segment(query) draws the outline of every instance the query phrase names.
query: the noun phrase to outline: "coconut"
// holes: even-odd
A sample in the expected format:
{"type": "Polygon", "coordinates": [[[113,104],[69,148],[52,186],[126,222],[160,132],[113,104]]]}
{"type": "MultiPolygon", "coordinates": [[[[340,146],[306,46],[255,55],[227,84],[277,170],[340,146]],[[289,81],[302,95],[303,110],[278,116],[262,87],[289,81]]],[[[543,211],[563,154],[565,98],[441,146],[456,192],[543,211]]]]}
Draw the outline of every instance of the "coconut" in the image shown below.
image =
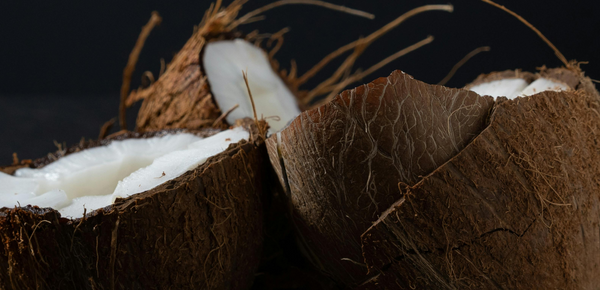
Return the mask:
{"type": "Polygon", "coordinates": [[[157,81],[147,88],[134,91],[129,95],[126,103],[127,107],[140,100],[144,100],[137,116],[136,125],[136,130],[141,132],[173,128],[180,128],[197,129],[210,127],[225,126],[220,122],[215,123],[221,112],[214,103],[205,76],[200,67],[200,52],[209,37],[222,37],[224,26],[230,23],[236,17],[241,5],[235,1],[226,10],[220,11],[219,5],[213,10],[212,8],[207,11],[200,26],[180,51],[176,54],[160,76],[157,81]]]}
{"type": "MultiPolygon", "coordinates": [[[[2,169],[7,175],[1,177],[22,185],[14,194],[6,191],[0,214],[0,234],[5,250],[0,257],[0,282],[3,288],[97,289],[114,288],[154,289],[175,288],[242,289],[250,287],[259,262],[263,227],[261,196],[263,191],[267,160],[263,143],[267,127],[264,123],[256,124],[248,141],[239,141],[233,137],[218,141],[209,138],[222,138],[226,132],[204,139],[203,147],[215,154],[210,157],[202,150],[188,149],[195,152],[170,152],[152,162],[134,148],[125,148],[128,154],[139,155],[120,163],[113,162],[125,154],[111,147],[131,147],[118,144],[114,138],[97,142],[102,147],[87,143],[51,156],[50,160],[19,164],[2,169]],[[73,156],[94,160],[89,168],[71,163],[73,156]],[[83,178],[80,170],[104,180],[96,182],[83,178]],[[142,167],[151,164],[129,175],[131,169],[123,169],[137,163],[142,167]],[[101,150],[102,157],[89,158],[96,149],[101,150]],[[233,143],[227,148],[215,148],[220,142],[233,143]],[[175,176],[169,171],[175,167],[183,175],[175,176]],[[74,188],[80,189],[80,195],[71,195],[74,188]],[[64,178],[65,171],[76,174],[64,178]],[[116,159],[107,153],[120,154],[116,159]],[[170,170],[161,170],[166,164],[170,170]],[[123,182],[115,184],[123,176],[123,182]]],[[[257,34],[243,35],[234,28],[259,14],[255,11],[235,20],[244,0],[239,0],[222,9],[219,1],[207,11],[203,20],[190,39],[150,87],[132,92],[125,104],[124,99],[138,54],[152,27],[161,21],[156,13],[142,31],[123,74],[121,125],[125,128],[124,109],[135,101],[144,100],[137,119],[136,131],[152,134],[157,130],[180,128],[188,129],[217,128],[225,129],[237,119],[251,116],[246,102],[254,90],[258,107],[251,105],[257,123],[256,110],[268,120],[274,131],[283,128],[287,121],[299,114],[297,86],[311,76],[296,81],[294,72],[287,75],[278,72],[277,64],[272,58],[277,46],[269,54],[248,43],[258,39],[257,34]],[[246,63],[230,62],[224,69],[236,68],[219,79],[219,72],[210,73],[216,66],[209,63],[215,59],[230,59],[218,52],[239,52],[228,48],[233,44],[254,58],[238,59],[246,63]],[[228,83],[237,86],[232,95],[220,91],[228,83]],[[269,111],[263,104],[279,104],[283,111],[269,111]],[[241,67],[248,70],[250,78],[242,77],[241,67]],[[230,98],[235,98],[236,106],[227,107],[230,98]],[[209,87],[207,72],[214,76],[209,87]],[[243,114],[232,113],[238,105],[243,114]]],[[[402,16],[366,41],[356,41],[333,54],[339,54],[355,48],[355,53],[345,62],[347,70],[368,44],[406,19],[423,11],[434,10],[452,10],[450,5],[431,5],[402,16]]],[[[327,7],[348,12],[348,8],[327,4],[327,7]]],[[[128,133],[118,136],[131,144],[128,133]]],[[[413,46],[397,55],[405,54],[419,46],[413,46]]],[[[330,56],[321,63],[321,67],[334,57],[330,56]]],[[[432,41],[429,36],[421,45],[432,41]]],[[[300,1],[317,4],[322,1],[300,1]]]]}
{"type": "MultiPolygon", "coordinates": [[[[561,277],[577,277],[577,282],[555,279],[544,286],[570,287],[592,285],[591,275],[578,270],[597,257],[593,249],[585,263],[570,257],[562,259],[562,266],[547,270],[554,256],[545,256],[512,277],[512,269],[488,273],[499,266],[477,253],[517,253],[521,262],[532,260],[539,248],[559,253],[576,250],[581,241],[597,243],[595,234],[581,240],[564,238],[573,233],[571,225],[584,219],[579,207],[572,209],[567,199],[572,197],[586,209],[594,206],[594,200],[581,198],[596,188],[576,166],[594,173],[595,168],[574,159],[545,168],[550,148],[558,148],[557,137],[572,138],[564,159],[583,149],[588,162],[593,161],[594,142],[576,143],[598,102],[598,94],[581,72],[570,66],[566,69],[542,70],[539,75],[515,71],[483,76],[464,90],[424,84],[400,71],[335,97],[341,89],[395,58],[432,41],[431,36],[362,72],[345,77],[357,57],[376,39],[412,15],[429,10],[453,10],[449,5],[435,5],[414,9],[373,34],[349,44],[330,54],[303,76],[297,78],[294,66],[290,72],[279,71],[273,56],[279,44],[268,54],[252,41],[259,41],[257,32],[245,35],[235,29],[264,10],[235,19],[244,1],[239,0],[222,10],[219,0],[207,13],[191,38],[151,86],[130,93],[127,104],[144,100],[137,119],[137,131],[146,132],[168,128],[225,128],[240,118],[260,115],[269,121],[271,138],[266,141],[270,160],[287,197],[302,250],[317,268],[345,286],[392,288],[398,285],[446,288],[480,287],[519,285],[527,275],[543,279],[548,272],[561,277]],[[564,107],[575,106],[582,120],[560,119],[533,125],[522,124],[523,132],[535,132],[536,139],[528,139],[505,128],[522,129],[512,123],[544,120],[554,113],[549,101],[560,101],[564,107]],[[298,87],[336,56],[355,49],[333,76],[309,92],[301,92],[298,87]],[[531,231],[548,239],[546,245],[520,244],[510,249],[500,242],[484,244],[487,237],[503,231],[521,238],[531,231]],[[455,267],[448,255],[472,248],[473,252],[455,267]],[[299,113],[319,96],[327,96],[310,110],[299,113]],[[580,183],[571,187],[559,178],[562,174],[580,183]],[[462,171],[475,166],[484,167],[471,176],[462,171]],[[477,190],[480,181],[489,182],[483,194],[477,190]],[[564,195],[550,196],[556,188],[573,195],[564,195]],[[511,171],[496,170],[502,160],[511,171]],[[563,127],[553,136],[551,128],[556,123],[563,127]],[[553,230],[554,214],[561,223],[553,230]],[[439,200],[429,192],[444,193],[439,200]],[[504,187],[491,185],[507,181],[504,187]]],[[[1,210],[0,228],[6,251],[0,263],[8,269],[0,275],[7,288],[39,287],[56,288],[245,288],[250,285],[259,254],[262,225],[260,196],[266,169],[263,144],[266,126],[256,124],[248,141],[241,141],[223,151],[218,150],[202,164],[192,162],[185,173],[167,181],[168,174],[152,167],[144,175],[147,181],[138,193],[122,194],[136,188],[133,182],[119,184],[104,206],[94,206],[92,213],[69,219],[62,216],[71,213],[68,204],[80,211],[86,203],[54,189],[27,200],[49,208],[15,205],[1,210]]],[[[6,172],[25,176],[30,163],[5,168],[6,172]]],[[[596,220],[590,218],[580,223],[587,230],[596,220]]],[[[178,160],[187,164],[189,155],[176,155],[178,160]]],[[[47,173],[31,173],[30,180],[47,173]]]]}
{"type": "Polygon", "coordinates": [[[595,178],[600,172],[598,146],[595,136],[599,129],[598,98],[582,90],[558,92],[546,91],[527,97],[510,100],[501,98],[496,102],[487,127],[458,154],[415,184],[400,183],[399,187],[402,197],[382,215],[362,236],[363,255],[367,268],[373,277],[363,285],[365,289],[384,288],[394,285],[405,287],[447,289],[591,289],[600,283],[597,273],[600,256],[597,209],[600,200],[597,194],[600,185],[595,178]]]}
{"type": "Polygon", "coordinates": [[[462,150],[466,144],[484,128],[487,116],[493,104],[492,98],[479,96],[471,91],[426,85],[397,70],[390,76],[342,93],[331,102],[318,108],[303,112],[285,129],[267,140],[269,155],[281,182],[286,185],[294,215],[294,220],[302,239],[302,243],[312,262],[339,282],[352,286],[367,279],[366,270],[362,262],[360,236],[381,213],[401,197],[397,185],[399,181],[414,183],[462,150]]]}
{"type": "MultiPolygon", "coordinates": [[[[597,266],[599,247],[583,248],[582,244],[599,243],[600,236],[590,232],[599,221],[592,212],[599,200],[593,196],[598,186],[592,177],[598,173],[596,152],[599,148],[590,132],[598,129],[598,96],[572,86],[558,93],[545,89],[533,95],[512,100],[480,96],[472,91],[424,84],[397,70],[390,76],[342,93],[329,104],[304,112],[285,129],[267,140],[269,155],[279,177],[287,189],[301,243],[306,254],[317,267],[344,285],[383,289],[397,284],[405,287],[454,289],[475,288],[538,286],[576,289],[599,282],[592,273],[597,266]]],[[[531,82],[533,74],[513,73],[528,77],[531,82]]]]}
{"type": "Polygon", "coordinates": [[[253,110],[268,120],[272,133],[281,129],[313,101],[322,96],[328,101],[345,87],[395,59],[432,41],[431,36],[387,58],[364,72],[357,72],[344,78],[344,74],[349,73],[355,61],[371,43],[409,18],[423,12],[436,10],[452,12],[452,5],[426,5],[409,11],[365,38],[354,41],[331,53],[303,75],[298,76],[294,62],[290,71],[279,69],[279,64],[273,56],[281,46],[285,30],[272,34],[268,42],[278,42],[268,53],[260,44],[263,38],[257,31],[247,34],[240,32],[238,26],[255,20],[265,11],[285,4],[299,4],[316,5],[363,17],[374,18],[372,14],[320,1],[277,1],[238,18],[238,14],[245,0],[236,0],[223,9],[220,0],[206,12],[204,18],[184,47],[176,54],[156,81],[147,88],[138,89],[130,94],[124,107],[128,107],[138,101],[143,100],[136,122],[136,130],[143,132],[161,129],[176,128],[197,129],[211,127],[225,127],[240,118],[251,117],[253,110]],[[300,86],[305,83],[333,59],[351,50],[355,50],[331,77],[310,91],[301,90],[300,86]],[[247,69],[249,86],[255,95],[256,107],[252,109],[246,94],[246,87],[241,73],[247,69]]]}
{"type": "MultiPolygon", "coordinates": [[[[261,66],[256,71],[260,81],[266,80],[267,91],[272,91],[272,80],[277,80],[277,91],[288,90],[278,75],[272,71],[277,70],[278,64],[272,57],[277,50],[277,46],[267,55],[263,50],[256,47],[249,47],[251,42],[259,43],[261,39],[257,32],[245,35],[236,29],[240,25],[254,20],[256,16],[267,10],[286,4],[301,4],[316,5],[357,15],[372,18],[370,14],[348,8],[319,1],[304,1],[276,2],[251,12],[237,19],[239,11],[247,0],[236,0],[226,7],[221,7],[221,1],[217,1],[206,12],[203,19],[183,48],[176,54],[156,82],[146,88],[133,91],[128,97],[124,107],[129,107],[135,102],[143,100],[136,122],[136,130],[142,132],[170,128],[182,128],[193,129],[223,127],[227,126],[223,118],[236,108],[241,99],[246,105],[245,88],[241,76],[241,69],[233,72],[227,70],[225,74],[238,80],[236,88],[242,88],[244,95],[237,95],[229,102],[230,96],[215,95],[209,86],[205,62],[202,56],[210,42],[237,39],[239,49],[239,41],[244,40],[245,47],[237,50],[229,50],[229,52],[240,52],[253,55],[255,61],[251,63],[261,66]],[[263,76],[265,72],[272,75],[263,76]],[[262,58],[266,58],[266,63],[262,58]]],[[[249,106],[243,106],[231,117],[227,118],[227,123],[232,124],[236,119],[252,116],[249,106]]],[[[299,113],[296,101],[284,98],[285,108],[293,114],[299,113]]],[[[257,82],[251,76],[250,87],[260,95],[263,90],[256,86],[257,82]]],[[[215,73],[216,77],[211,78],[214,86],[226,82],[227,78],[219,80],[219,73],[215,73]]],[[[273,40],[285,33],[285,29],[281,33],[272,35],[273,40]]],[[[253,76],[255,67],[248,68],[253,76]]],[[[243,63],[250,60],[237,58],[243,63]]],[[[277,97],[271,96],[272,101],[278,101],[277,97]]],[[[234,67],[238,68],[240,63],[236,62],[234,67]]],[[[220,48],[227,44],[215,45],[220,48]]],[[[209,69],[215,66],[208,65],[209,69]]],[[[259,110],[265,107],[259,106],[259,110]]]]}
{"type": "Polygon", "coordinates": [[[280,181],[286,189],[302,249],[315,266],[344,286],[371,289],[424,288],[443,289],[534,288],[575,289],[592,287],[599,282],[594,274],[598,267],[600,236],[591,232],[600,221],[594,211],[599,201],[595,196],[598,185],[594,178],[598,173],[596,152],[599,148],[593,136],[598,127],[599,93],[575,62],[568,62],[541,33],[519,17],[548,43],[565,64],[564,68],[548,69],[543,66],[538,74],[508,71],[483,75],[462,90],[424,84],[401,72],[394,72],[390,76],[342,93],[327,104],[301,113],[289,126],[267,140],[269,155],[280,181]]]}
{"type": "Polygon", "coordinates": [[[146,134],[129,133],[78,146],[32,163],[29,168],[13,169],[14,175],[2,175],[4,186],[0,195],[4,206],[0,211],[0,235],[4,250],[0,255],[0,288],[7,289],[151,289],[178,288],[241,289],[250,287],[260,260],[263,227],[261,201],[266,168],[263,138],[251,121],[214,135],[214,130],[192,134],[176,131],[146,134]],[[117,184],[108,180],[132,169],[132,165],[143,165],[117,184]],[[10,192],[5,192],[7,187],[8,181],[14,181],[10,192]],[[92,193],[97,196],[77,196],[92,193]],[[158,147],[158,152],[149,147],[158,147]]]}

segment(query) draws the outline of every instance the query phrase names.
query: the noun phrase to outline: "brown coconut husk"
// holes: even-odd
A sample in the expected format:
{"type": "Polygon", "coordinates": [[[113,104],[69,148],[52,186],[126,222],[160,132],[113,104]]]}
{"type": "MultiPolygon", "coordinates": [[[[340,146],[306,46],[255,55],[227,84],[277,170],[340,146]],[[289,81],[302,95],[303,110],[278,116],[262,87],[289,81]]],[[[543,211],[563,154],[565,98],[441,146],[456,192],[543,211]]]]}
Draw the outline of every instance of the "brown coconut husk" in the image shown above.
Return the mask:
{"type": "Polygon", "coordinates": [[[199,129],[209,127],[227,127],[222,121],[214,123],[221,114],[221,110],[216,105],[211,95],[206,76],[201,68],[201,59],[200,54],[209,39],[232,38],[237,34],[228,27],[235,19],[245,0],[235,0],[227,7],[222,9],[219,2],[206,11],[204,18],[189,40],[166,67],[164,73],[159,76],[158,80],[147,88],[131,92],[126,102],[127,107],[140,100],[144,100],[137,117],[136,128],[140,132],[175,128],[199,129]]]}
{"type": "Polygon", "coordinates": [[[600,99],[600,95],[591,79],[585,75],[585,73],[579,68],[579,63],[575,62],[571,62],[568,66],[564,67],[556,68],[546,68],[545,66],[541,67],[538,75],[541,77],[547,78],[558,82],[562,82],[574,90],[583,90],[586,94],[600,99]]]}
{"type": "Polygon", "coordinates": [[[285,192],[277,181],[273,169],[269,170],[270,178],[269,186],[270,190],[263,203],[265,228],[263,253],[261,263],[256,273],[254,283],[251,289],[256,290],[332,290],[341,289],[335,282],[315,269],[298,248],[295,231],[290,218],[290,213],[285,192]]]}
{"type": "MultiPolygon", "coordinates": [[[[123,199],[118,199],[114,204],[94,211],[81,218],[72,220],[64,218],[54,209],[26,206],[0,209],[0,237],[3,247],[0,257],[0,289],[190,289],[244,289],[250,287],[260,260],[263,227],[262,216],[262,199],[267,167],[263,139],[251,120],[245,123],[252,131],[252,138],[230,146],[227,150],[208,159],[205,163],[177,178],[145,192],[123,199]]],[[[39,160],[39,164],[43,164],[53,157],[39,160]]],[[[127,134],[119,134],[116,138],[128,138],[127,134]]],[[[82,148],[68,149],[66,154],[82,148]]]]}
{"type": "Polygon", "coordinates": [[[600,172],[600,147],[595,137],[600,131],[600,103],[596,97],[581,90],[572,92],[543,92],[529,97],[512,100],[500,100],[494,107],[489,126],[456,156],[414,185],[398,184],[403,197],[386,211],[362,237],[364,260],[368,270],[377,277],[363,285],[364,289],[395,289],[399,287],[422,289],[587,289],[599,286],[600,237],[598,233],[600,195],[600,182],[596,179],[600,172]]]}
{"type": "Polygon", "coordinates": [[[456,90],[422,83],[401,72],[394,72],[391,76],[343,93],[328,104],[303,113],[281,132],[281,143],[275,135],[266,141],[272,164],[287,192],[294,219],[305,253],[319,269],[346,286],[373,289],[417,288],[422,289],[584,289],[600,283],[597,277],[600,237],[597,232],[598,183],[595,177],[599,174],[600,148],[594,137],[600,126],[600,99],[586,91],[586,86],[563,92],[544,92],[525,98],[493,100],[462,89],[456,90]]]}
{"type": "Polygon", "coordinates": [[[384,210],[403,196],[396,188],[399,180],[412,185],[462,150],[467,143],[483,130],[494,101],[489,97],[481,97],[472,91],[429,85],[415,80],[407,74],[397,71],[386,78],[380,78],[369,84],[344,92],[326,105],[303,113],[281,132],[281,143],[277,144],[277,136],[270,137],[266,142],[272,164],[282,183],[287,189],[294,220],[305,252],[314,264],[337,281],[348,286],[356,286],[369,278],[362,257],[360,236],[384,210]]]}

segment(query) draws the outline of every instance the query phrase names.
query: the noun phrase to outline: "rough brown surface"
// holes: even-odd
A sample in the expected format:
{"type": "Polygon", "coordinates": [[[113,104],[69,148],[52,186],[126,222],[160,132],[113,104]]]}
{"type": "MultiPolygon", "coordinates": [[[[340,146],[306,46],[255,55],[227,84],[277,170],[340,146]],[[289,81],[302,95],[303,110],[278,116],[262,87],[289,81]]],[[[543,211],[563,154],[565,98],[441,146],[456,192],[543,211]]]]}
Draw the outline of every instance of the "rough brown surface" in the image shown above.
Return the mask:
{"type": "Polygon", "coordinates": [[[362,236],[364,258],[370,272],[378,277],[362,286],[363,289],[596,289],[600,283],[600,177],[600,104],[596,98],[582,91],[574,92],[546,92],[497,104],[491,117],[490,125],[463,150],[458,155],[413,186],[399,185],[403,197],[362,236]]]}
{"type": "Polygon", "coordinates": [[[127,107],[139,100],[144,100],[137,117],[136,130],[143,132],[173,128],[180,128],[195,129],[211,127],[226,127],[226,124],[221,121],[214,125],[215,120],[221,115],[221,111],[225,111],[231,108],[218,108],[211,94],[206,76],[201,67],[201,51],[210,39],[234,38],[234,34],[228,26],[235,19],[243,1],[233,1],[228,7],[222,8],[218,5],[206,12],[205,17],[199,27],[195,29],[194,33],[184,46],[173,58],[157,81],[147,88],[132,92],[127,101],[127,107]]]}
{"type": "Polygon", "coordinates": [[[244,141],[230,146],[228,150],[209,159],[206,163],[174,180],[165,183],[149,191],[118,200],[112,205],[88,214],[85,218],[73,220],[62,218],[56,210],[31,207],[0,209],[0,238],[4,247],[0,254],[0,289],[246,289],[250,287],[260,259],[263,226],[261,199],[266,168],[266,152],[260,137],[252,143],[244,141]]]}
{"type": "Polygon", "coordinates": [[[197,129],[211,126],[221,113],[212,98],[206,77],[200,68],[200,52],[206,42],[205,38],[197,31],[188,41],[179,53],[175,56],[165,72],[157,81],[148,88],[133,92],[129,99],[144,99],[136,123],[136,129],[143,132],[168,128],[182,128],[197,129]]]}
{"type": "Polygon", "coordinates": [[[583,72],[578,68],[553,68],[549,69],[545,67],[542,67],[539,74],[542,77],[562,82],[566,84],[575,90],[583,90],[589,95],[594,97],[600,99],[600,95],[596,89],[594,84],[589,77],[585,76],[583,72]]]}
{"type": "Polygon", "coordinates": [[[481,97],[470,91],[424,84],[397,70],[387,78],[380,78],[371,83],[343,93],[328,104],[303,113],[281,132],[280,159],[275,136],[268,139],[268,151],[273,165],[282,182],[288,186],[288,194],[302,247],[315,265],[338,281],[350,286],[356,285],[369,278],[363,265],[360,236],[384,210],[401,197],[397,185],[399,181],[413,184],[455,155],[484,128],[493,100],[489,97],[481,97]]]}

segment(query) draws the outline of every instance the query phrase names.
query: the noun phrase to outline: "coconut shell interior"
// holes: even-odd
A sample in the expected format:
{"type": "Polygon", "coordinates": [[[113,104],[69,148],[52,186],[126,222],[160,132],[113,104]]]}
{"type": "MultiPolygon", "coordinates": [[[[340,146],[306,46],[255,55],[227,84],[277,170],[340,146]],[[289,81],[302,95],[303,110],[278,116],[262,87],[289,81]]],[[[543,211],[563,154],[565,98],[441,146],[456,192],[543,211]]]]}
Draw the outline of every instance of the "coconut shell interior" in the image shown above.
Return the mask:
{"type": "Polygon", "coordinates": [[[544,66],[540,68],[539,73],[524,72],[520,70],[509,70],[480,75],[472,82],[465,86],[465,89],[469,89],[477,85],[498,80],[519,78],[524,79],[528,84],[541,77],[549,79],[556,82],[562,83],[574,90],[579,90],[584,91],[589,95],[600,99],[600,95],[591,79],[583,74],[585,73],[578,68],[574,67],[567,68],[565,67],[553,68],[547,68],[544,66]]]}
{"type": "Polygon", "coordinates": [[[589,289],[600,285],[600,234],[598,230],[600,203],[600,147],[598,140],[600,129],[600,104],[597,99],[583,91],[571,92],[547,92],[511,101],[500,101],[495,107],[489,126],[456,156],[414,185],[398,185],[402,196],[362,237],[365,266],[376,277],[364,285],[364,289],[391,289],[400,286],[421,289],[589,289]]]}
{"type": "Polygon", "coordinates": [[[230,146],[226,151],[208,159],[205,163],[177,178],[145,192],[123,199],[118,199],[113,205],[95,211],[83,218],[73,220],[62,218],[58,212],[50,208],[20,207],[0,209],[0,235],[4,251],[0,252],[0,288],[7,289],[234,289],[249,289],[260,260],[263,227],[262,216],[262,197],[266,168],[266,151],[261,137],[254,132],[251,142],[244,141],[230,146]]]}
{"type": "Polygon", "coordinates": [[[491,97],[482,97],[471,91],[424,84],[399,70],[387,77],[345,92],[326,105],[304,112],[281,132],[281,142],[274,136],[267,139],[267,146],[272,164],[282,183],[286,185],[294,219],[304,251],[318,268],[339,282],[349,286],[355,286],[369,278],[362,260],[361,242],[360,237],[385,210],[403,196],[398,190],[398,181],[414,184],[458,153],[485,128],[490,111],[494,103],[491,97]]]}
{"type": "Polygon", "coordinates": [[[528,83],[532,82],[537,78],[535,74],[528,72],[524,72],[518,69],[516,70],[507,70],[498,72],[494,72],[487,74],[481,74],[473,81],[464,87],[467,89],[469,89],[477,85],[494,81],[505,79],[513,79],[520,78],[524,80],[528,83]]]}
{"type": "Polygon", "coordinates": [[[159,137],[168,134],[183,132],[194,134],[200,137],[208,137],[217,133],[220,131],[219,129],[209,128],[198,130],[168,129],[157,131],[141,132],[125,131],[119,132],[98,140],[90,140],[86,141],[83,139],[78,143],[68,148],[61,148],[54,152],[49,153],[45,156],[34,160],[27,159],[8,166],[0,166],[0,172],[12,175],[17,170],[21,168],[40,168],[63,157],[73,153],[79,152],[83,150],[100,146],[104,146],[109,144],[113,141],[123,140],[131,138],[139,139],[140,138],[146,138],[159,137]]]}

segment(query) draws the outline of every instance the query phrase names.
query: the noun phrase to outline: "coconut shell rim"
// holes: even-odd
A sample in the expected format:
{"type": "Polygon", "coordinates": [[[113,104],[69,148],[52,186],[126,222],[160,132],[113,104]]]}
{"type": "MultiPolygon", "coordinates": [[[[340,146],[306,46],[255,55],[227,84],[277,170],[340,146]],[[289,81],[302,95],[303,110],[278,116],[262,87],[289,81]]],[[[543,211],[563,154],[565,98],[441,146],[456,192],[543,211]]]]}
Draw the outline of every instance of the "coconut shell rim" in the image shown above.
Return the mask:
{"type": "MultiPolygon", "coordinates": [[[[145,191],[131,195],[125,198],[117,198],[112,204],[86,212],[84,216],[76,218],[71,218],[63,217],[58,210],[50,207],[39,207],[35,205],[31,205],[8,207],[4,207],[0,208],[0,218],[6,217],[5,210],[19,209],[27,211],[37,215],[43,215],[52,212],[58,213],[62,222],[69,224],[77,224],[97,215],[123,210],[130,208],[135,201],[143,198],[178,188],[186,184],[182,181],[199,171],[200,176],[208,167],[219,162],[227,156],[232,156],[241,150],[243,146],[253,146],[258,147],[265,142],[265,139],[259,134],[255,124],[247,118],[238,121],[237,125],[231,127],[236,127],[241,126],[250,133],[250,140],[243,139],[239,142],[230,144],[225,150],[215,155],[208,158],[205,162],[175,178],[165,182],[145,191]]],[[[92,140],[82,143],[81,142],[67,149],[65,154],[60,156],[54,160],[50,160],[49,156],[37,159],[33,163],[25,164],[16,168],[30,167],[34,167],[37,161],[44,162],[38,168],[40,168],[70,154],[93,148],[107,145],[114,141],[118,141],[128,139],[140,139],[157,137],[161,137],[169,134],[188,133],[203,137],[209,137],[224,130],[210,128],[198,130],[178,129],[169,129],[156,131],[142,132],[126,132],[122,134],[112,135],[106,138],[98,140],[92,140]]],[[[53,154],[60,154],[64,152],[60,150],[53,154]]],[[[263,123],[258,125],[266,126],[263,123]]]]}

